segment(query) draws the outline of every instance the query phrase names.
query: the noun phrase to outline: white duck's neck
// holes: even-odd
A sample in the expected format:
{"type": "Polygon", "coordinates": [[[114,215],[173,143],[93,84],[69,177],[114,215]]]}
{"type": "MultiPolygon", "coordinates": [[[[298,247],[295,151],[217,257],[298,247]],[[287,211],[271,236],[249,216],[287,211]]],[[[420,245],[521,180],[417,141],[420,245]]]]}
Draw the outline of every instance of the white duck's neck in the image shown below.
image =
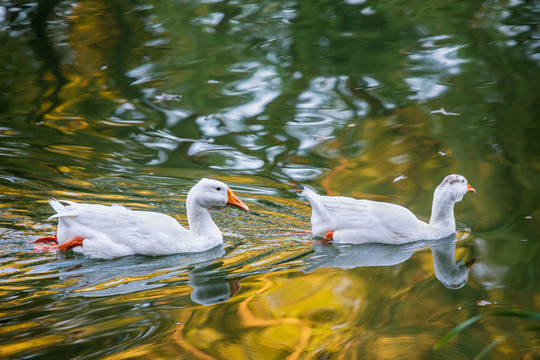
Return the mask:
{"type": "Polygon", "coordinates": [[[199,237],[204,237],[216,239],[221,239],[222,235],[219,229],[212,219],[209,210],[201,206],[192,198],[188,195],[186,203],[188,221],[190,230],[194,236],[199,237]]]}
{"type": "Polygon", "coordinates": [[[445,194],[435,193],[433,201],[431,217],[429,223],[436,231],[438,235],[444,236],[449,235],[455,231],[455,227],[454,206],[455,202],[449,199],[449,197],[445,194]]]}

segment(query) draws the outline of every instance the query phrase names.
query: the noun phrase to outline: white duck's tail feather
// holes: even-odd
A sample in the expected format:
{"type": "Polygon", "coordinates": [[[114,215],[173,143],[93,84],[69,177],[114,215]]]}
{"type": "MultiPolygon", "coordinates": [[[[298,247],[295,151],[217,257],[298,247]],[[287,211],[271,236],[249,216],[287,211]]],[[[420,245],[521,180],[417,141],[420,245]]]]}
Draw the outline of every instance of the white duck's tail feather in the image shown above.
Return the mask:
{"type": "Polygon", "coordinates": [[[53,198],[51,198],[48,202],[49,204],[57,214],[65,210],[65,206],[62,204],[57,200],[53,198]]]}
{"type": "Polygon", "coordinates": [[[318,194],[310,188],[306,186],[303,186],[303,191],[302,189],[301,195],[302,195],[307,198],[307,199],[313,206],[313,203],[321,196],[318,194]]]}
{"type": "Polygon", "coordinates": [[[310,203],[312,210],[311,222],[312,224],[312,232],[314,236],[324,236],[328,230],[336,230],[338,227],[338,223],[330,213],[324,204],[323,197],[311,189],[306,186],[305,185],[301,194],[305,196],[310,203]]]}
{"type": "MultiPolygon", "coordinates": [[[[75,215],[70,212],[68,207],[64,206],[61,202],[53,198],[49,200],[49,204],[56,212],[57,213],[53,215],[48,218],[48,219],[52,219],[61,217],[66,216],[75,215]]],[[[77,203],[69,201],[63,200],[61,201],[72,205],[77,204],[77,203]]]]}
{"type": "Polygon", "coordinates": [[[313,190],[312,189],[307,187],[305,185],[301,194],[305,196],[310,203],[312,207],[313,211],[315,211],[315,213],[322,214],[330,218],[330,215],[322,203],[322,196],[318,194],[313,190]]]}

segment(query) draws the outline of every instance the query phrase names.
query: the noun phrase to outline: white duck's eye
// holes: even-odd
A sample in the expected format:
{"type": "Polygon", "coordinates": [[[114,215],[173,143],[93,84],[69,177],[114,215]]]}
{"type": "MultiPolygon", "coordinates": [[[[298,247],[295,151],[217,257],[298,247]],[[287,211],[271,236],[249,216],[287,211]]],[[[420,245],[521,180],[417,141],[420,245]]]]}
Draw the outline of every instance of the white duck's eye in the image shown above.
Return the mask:
{"type": "Polygon", "coordinates": [[[221,190],[221,187],[217,187],[216,190],[219,191],[221,190]]]}

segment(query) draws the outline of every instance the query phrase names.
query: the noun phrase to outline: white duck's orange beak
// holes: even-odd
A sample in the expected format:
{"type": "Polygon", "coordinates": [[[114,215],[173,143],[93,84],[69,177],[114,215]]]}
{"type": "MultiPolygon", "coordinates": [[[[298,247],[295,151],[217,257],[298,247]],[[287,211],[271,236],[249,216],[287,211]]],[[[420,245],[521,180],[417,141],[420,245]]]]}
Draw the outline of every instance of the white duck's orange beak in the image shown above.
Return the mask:
{"type": "Polygon", "coordinates": [[[249,210],[248,206],[243,203],[233,192],[229,187],[228,189],[228,198],[227,205],[236,207],[249,211],[249,210]]]}
{"type": "Polygon", "coordinates": [[[467,192],[470,193],[476,193],[475,189],[469,184],[467,184],[468,190],[467,192]]]}

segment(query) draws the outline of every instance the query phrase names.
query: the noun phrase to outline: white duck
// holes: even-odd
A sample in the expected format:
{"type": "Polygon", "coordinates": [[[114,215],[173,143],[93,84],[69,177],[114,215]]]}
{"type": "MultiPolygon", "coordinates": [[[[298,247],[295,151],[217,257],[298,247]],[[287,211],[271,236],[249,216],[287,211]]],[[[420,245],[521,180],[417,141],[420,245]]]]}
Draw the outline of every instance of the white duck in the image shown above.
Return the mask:
{"type": "Polygon", "coordinates": [[[183,227],[173,218],[164,214],[147,211],[134,211],[119,205],[108,206],[93,204],[83,204],[67,201],[68,207],[53,199],[48,202],[57,213],[49,218],[59,218],[57,235],[42,237],[32,242],[55,242],[59,245],[38,246],[35,250],[66,250],[72,248],[91,257],[106,259],[136,254],[157,256],[177,253],[200,252],[214,247],[223,243],[223,236],[211,217],[210,211],[222,210],[228,205],[248,210],[247,206],[237,197],[227,185],[220,181],[203,178],[188,193],[186,203],[189,230],[183,227]]]}
{"type": "Polygon", "coordinates": [[[409,210],[404,207],[394,204],[367,200],[359,200],[347,197],[337,196],[333,197],[317,195],[312,189],[305,188],[302,193],[309,201],[312,207],[312,215],[311,219],[313,236],[323,237],[327,240],[332,240],[337,243],[345,243],[356,244],[373,242],[377,243],[398,244],[421,240],[440,239],[455,233],[454,203],[461,201],[466,193],[476,192],[462,175],[448,175],[436,189],[434,194],[431,217],[429,223],[422,222],[409,210]]]}

